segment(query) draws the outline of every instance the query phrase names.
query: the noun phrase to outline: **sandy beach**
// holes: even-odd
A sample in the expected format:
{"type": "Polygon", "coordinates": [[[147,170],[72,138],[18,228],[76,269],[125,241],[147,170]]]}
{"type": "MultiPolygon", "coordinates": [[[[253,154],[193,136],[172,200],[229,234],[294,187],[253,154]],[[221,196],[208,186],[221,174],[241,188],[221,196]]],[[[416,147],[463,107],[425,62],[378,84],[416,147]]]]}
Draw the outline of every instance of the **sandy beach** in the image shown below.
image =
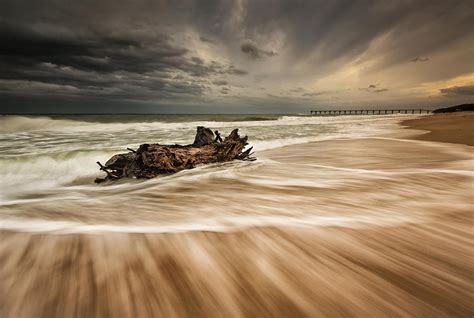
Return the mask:
{"type": "MultiPolygon", "coordinates": [[[[258,153],[268,164],[246,172],[247,179],[237,181],[224,178],[207,178],[197,186],[185,185],[174,192],[210,199],[205,203],[223,207],[239,199],[241,209],[258,210],[270,205],[272,196],[280,196],[281,215],[273,224],[245,226],[229,231],[181,231],[170,233],[123,233],[115,232],[71,233],[2,231],[0,243],[0,317],[169,317],[390,317],[398,316],[427,317],[471,317],[474,313],[474,267],[472,220],[472,141],[472,113],[430,116],[403,122],[409,128],[432,131],[423,135],[419,132],[410,139],[375,137],[323,141],[290,146],[258,153]],[[301,224],[285,223],[288,211],[296,214],[319,210],[317,218],[301,220],[301,224]],[[257,182],[282,166],[292,168],[278,171],[279,182],[271,187],[257,182]],[[307,174],[319,182],[317,186],[298,182],[298,176],[307,174]],[[228,196],[213,195],[216,187],[228,196]],[[340,176],[336,185],[331,175],[340,176]],[[281,188],[283,180],[289,188],[281,188]]],[[[183,206],[191,211],[202,209],[196,202],[181,199],[183,206]]],[[[175,198],[161,198],[164,205],[175,198]]]]}
{"type": "Polygon", "coordinates": [[[459,113],[443,113],[421,118],[404,121],[402,124],[414,129],[423,130],[427,131],[427,133],[413,137],[414,139],[421,140],[434,141],[464,144],[474,146],[474,131],[472,128],[474,121],[474,112],[461,112],[459,113]]]}

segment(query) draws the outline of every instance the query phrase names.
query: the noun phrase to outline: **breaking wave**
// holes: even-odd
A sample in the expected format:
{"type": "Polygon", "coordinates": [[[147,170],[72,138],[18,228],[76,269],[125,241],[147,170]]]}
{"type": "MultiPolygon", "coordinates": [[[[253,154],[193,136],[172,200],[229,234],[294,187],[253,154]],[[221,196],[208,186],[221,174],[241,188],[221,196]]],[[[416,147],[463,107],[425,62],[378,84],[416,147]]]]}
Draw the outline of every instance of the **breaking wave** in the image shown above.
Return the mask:
{"type": "Polygon", "coordinates": [[[40,130],[59,129],[66,128],[72,126],[87,126],[88,123],[64,119],[53,119],[49,117],[43,116],[28,117],[26,116],[0,115],[0,133],[28,132],[33,131],[40,130]]]}

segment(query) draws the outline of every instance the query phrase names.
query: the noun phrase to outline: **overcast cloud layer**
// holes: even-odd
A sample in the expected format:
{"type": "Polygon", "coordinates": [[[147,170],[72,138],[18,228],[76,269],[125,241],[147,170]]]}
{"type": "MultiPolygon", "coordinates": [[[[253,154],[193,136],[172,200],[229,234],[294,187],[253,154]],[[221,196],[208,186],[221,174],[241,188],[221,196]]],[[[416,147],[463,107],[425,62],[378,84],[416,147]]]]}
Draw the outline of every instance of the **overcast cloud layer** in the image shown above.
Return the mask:
{"type": "Polygon", "coordinates": [[[348,1],[344,0],[320,1],[275,0],[271,1],[162,1],[140,0],[131,1],[109,0],[83,1],[31,0],[2,0],[0,6],[0,112],[232,112],[305,112],[312,108],[351,107],[365,106],[382,107],[392,105],[434,107],[474,101],[474,1],[348,1]]]}

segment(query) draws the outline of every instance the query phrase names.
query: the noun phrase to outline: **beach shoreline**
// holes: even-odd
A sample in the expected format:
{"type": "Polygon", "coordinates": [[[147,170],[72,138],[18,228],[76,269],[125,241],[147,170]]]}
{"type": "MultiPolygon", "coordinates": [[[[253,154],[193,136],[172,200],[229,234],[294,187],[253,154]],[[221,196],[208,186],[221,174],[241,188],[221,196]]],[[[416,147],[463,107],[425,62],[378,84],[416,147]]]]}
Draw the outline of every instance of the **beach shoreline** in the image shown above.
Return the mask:
{"type": "MultiPolygon", "coordinates": [[[[206,179],[196,188],[187,187],[177,188],[184,195],[201,194],[212,208],[214,189],[243,198],[242,209],[268,208],[272,197],[285,198],[273,225],[254,225],[227,231],[200,230],[170,233],[131,233],[121,232],[73,233],[0,231],[0,317],[162,317],[283,316],[293,317],[316,316],[434,316],[467,317],[474,312],[472,297],[474,291],[472,241],[472,195],[469,191],[473,170],[468,164],[471,148],[464,145],[409,140],[424,137],[415,130],[413,137],[387,138],[369,137],[311,142],[266,151],[259,156],[265,164],[245,173],[246,181],[228,180],[224,177],[206,179]],[[313,177],[315,183],[303,184],[297,177],[303,173],[313,177]],[[313,218],[304,218],[304,211],[318,211],[313,218]],[[269,190],[273,194],[268,201],[262,199],[269,190]],[[272,184],[258,183],[272,176],[272,184]],[[288,215],[288,210],[302,217],[288,215]]],[[[431,121],[440,117],[428,116],[413,121],[431,121]]],[[[418,130],[427,127],[410,123],[412,129],[418,130]]],[[[190,202],[190,212],[200,206],[190,202]]],[[[59,217],[52,213],[46,217],[59,217]]],[[[258,215],[246,218],[259,219],[258,215]]]]}
{"type": "Polygon", "coordinates": [[[474,124],[474,112],[461,112],[457,113],[447,113],[435,114],[428,116],[424,116],[420,118],[405,120],[400,123],[410,129],[423,130],[428,132],[413,136],[412,139],[428,141],[432,141],[454,143],[474,146],[474,131],[472,128],[474,124]]]}

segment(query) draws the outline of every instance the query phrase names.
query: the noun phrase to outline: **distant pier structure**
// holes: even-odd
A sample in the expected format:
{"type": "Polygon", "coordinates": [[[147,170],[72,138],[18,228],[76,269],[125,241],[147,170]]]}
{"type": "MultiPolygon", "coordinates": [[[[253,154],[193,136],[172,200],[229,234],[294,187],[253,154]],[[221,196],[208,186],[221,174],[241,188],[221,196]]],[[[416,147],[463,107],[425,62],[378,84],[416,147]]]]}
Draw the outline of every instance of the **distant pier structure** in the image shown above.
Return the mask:
{"type": "Polygon", "coordinates": [[[357,110],[351,109],[353,110],[311,110],[309,114],[319,116],[343,115],[375,115],[398,114],[421,114],[425,113],[428,114],[432,111],[424,109],[376,109],[366,110],[368,109],[361,110],[357,110]]]}

